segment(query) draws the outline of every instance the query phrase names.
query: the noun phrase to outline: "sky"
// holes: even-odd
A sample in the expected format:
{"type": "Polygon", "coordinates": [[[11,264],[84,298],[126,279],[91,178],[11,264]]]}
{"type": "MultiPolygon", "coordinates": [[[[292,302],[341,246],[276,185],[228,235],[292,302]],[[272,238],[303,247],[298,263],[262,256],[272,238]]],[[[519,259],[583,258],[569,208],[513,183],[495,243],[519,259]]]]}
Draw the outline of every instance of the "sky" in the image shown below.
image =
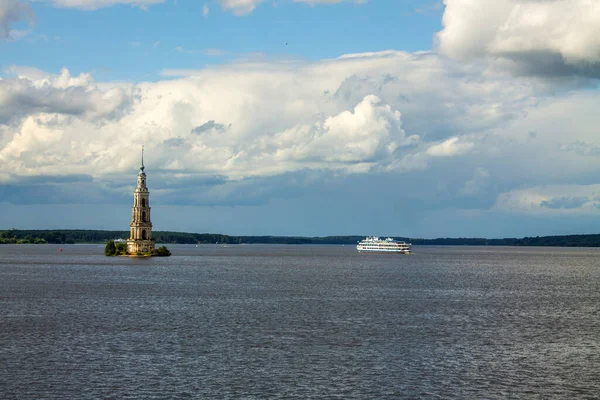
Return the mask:
{"type": "Polygon", "coordinates": [[[596,233],[600,232],[600,0],[105,0],[0,0],[0,229],[128,229],[142,145],[151,198],[153,229],[238,235],[369,235],[415,237],[512,237],[596,233]]]}

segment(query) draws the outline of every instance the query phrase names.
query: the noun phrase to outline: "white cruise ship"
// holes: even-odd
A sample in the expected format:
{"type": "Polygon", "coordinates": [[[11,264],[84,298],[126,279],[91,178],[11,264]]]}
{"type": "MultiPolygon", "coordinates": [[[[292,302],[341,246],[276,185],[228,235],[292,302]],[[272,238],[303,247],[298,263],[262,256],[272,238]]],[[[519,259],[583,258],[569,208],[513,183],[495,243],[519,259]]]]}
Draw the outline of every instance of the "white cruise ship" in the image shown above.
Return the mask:
{"type": "Polygon", "coordinates": [[[401,254],[411,254],[411,244],[401,241],[397,241],[391,238],[383,239],[378,238],[380,237],[368,237],[357,244],[357,249],[359,253],[378,253],[401,254]]]}

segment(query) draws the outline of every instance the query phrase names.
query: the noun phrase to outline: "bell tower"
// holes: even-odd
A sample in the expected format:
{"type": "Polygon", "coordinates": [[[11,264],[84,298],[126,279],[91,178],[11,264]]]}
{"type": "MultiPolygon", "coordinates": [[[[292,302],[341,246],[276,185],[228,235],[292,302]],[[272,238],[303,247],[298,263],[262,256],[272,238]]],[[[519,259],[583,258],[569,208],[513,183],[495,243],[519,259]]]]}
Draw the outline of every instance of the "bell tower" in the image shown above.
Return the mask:
{"type": "Polygon", "coordinates": [[[135,254],[139,252],[147,252],[155,249],[155,243],[152,237],[152,225],[150,216],[149,193],[146,184],[146,175],[144,171],[143,156],[144,150],[142,146],[142,154],[140,171],[137,177],[137,185],[134,194],[134,201],[132,209],[132,220],[130,224],[130,236],[127,242],[127,251],[131,254],[135,254]]]}

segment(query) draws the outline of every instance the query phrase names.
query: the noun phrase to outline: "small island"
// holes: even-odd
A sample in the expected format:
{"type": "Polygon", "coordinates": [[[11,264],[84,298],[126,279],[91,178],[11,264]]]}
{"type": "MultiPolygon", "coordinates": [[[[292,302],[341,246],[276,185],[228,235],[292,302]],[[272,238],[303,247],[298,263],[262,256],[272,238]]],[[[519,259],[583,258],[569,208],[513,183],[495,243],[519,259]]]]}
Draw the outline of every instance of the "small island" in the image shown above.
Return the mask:
{"type": "Polygon", "coordinates": [[[114,240],[110,240],[107,244],[104,252],[106,256],[134,256],[141,257],[162,256],[162,257],[171,255],[171,252],[164,245],[158,248],[154,248],[149,251],[143,252],[140,251],[133,254],[127,251],[127,244],[122,242],[115,244],[114,240]]]}
{"type": "Polygon", "coordinates": [[[149,191],[146,184],[146,177],[143,159],[143,148],[142,146],[141,166],[137,178],[137,184],[134,193],[134,201],[132,209],[132,220],[130,224],[130,235],[126,243],[119,243],[115,245],[114,240],[109,241],[105,248],[105,256],[115,256],[117,255],[145,257],[158,256],[171,256],[170,252],[165,246],[155,249],[155,241],[152,237],[152,225],[150,217],[150,206],[149,191]]]}

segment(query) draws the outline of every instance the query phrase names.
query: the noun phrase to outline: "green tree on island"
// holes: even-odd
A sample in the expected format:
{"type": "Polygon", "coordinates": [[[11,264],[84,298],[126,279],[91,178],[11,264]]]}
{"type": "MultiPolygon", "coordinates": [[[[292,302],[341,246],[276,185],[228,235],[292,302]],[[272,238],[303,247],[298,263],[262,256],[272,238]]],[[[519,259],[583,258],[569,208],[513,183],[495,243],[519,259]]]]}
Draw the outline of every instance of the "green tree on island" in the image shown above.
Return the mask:
{"type": "Polygon", "coordinates": [[[156,256],[170,256],[171,254],[171,252],[167,249],[168,248],[164,245],[157,249],[153,249],[151,252],[151,255],[156,256]]]}
{"type": "Polygon", "coordinates": [[[116,254],[119,255],[127,255],[128,253],[127,248],[127,244],[125,243],[118,243],[116,246],[116,254]]]}
{"type": "Polygon", "coordinates": [[[106,256],[112,256],[116,255],[116,251],[117,251],[114,241],[115,240],[110,240],[107,244],[104,252],[106,256]]]}

